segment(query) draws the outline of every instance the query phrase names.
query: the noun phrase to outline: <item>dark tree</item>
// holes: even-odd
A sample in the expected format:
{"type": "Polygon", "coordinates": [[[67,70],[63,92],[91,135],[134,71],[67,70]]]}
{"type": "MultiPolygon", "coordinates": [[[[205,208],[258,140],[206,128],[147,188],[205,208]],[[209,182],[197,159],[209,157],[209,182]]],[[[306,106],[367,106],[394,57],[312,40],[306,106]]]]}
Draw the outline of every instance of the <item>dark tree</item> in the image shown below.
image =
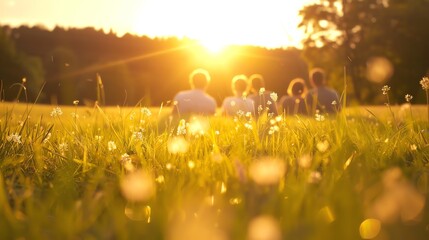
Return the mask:
{"type": "Polygon", "coordinates": [[[301,13],[303,17],[301,25],[306,30],[307,36],[304,42],[305,46],[304,54],[312,66],[319,66],[327,68],[331,78],[337,86],[341,86],[344,78],[344,68],[352,86],[356,99],[362,103],[378,103],[384,100],[380,96],[380,89],[382,85],[387,84],[391,86],[393,96],[397,102],[403,102],[404,95],[408,93],[413,94],[418,99],[423,100],[423,95],[420,90],[418,82],[427,72],[429,68],[429,31],[427,31],[429,0],[322,0],[317,4],[309,5],[302,9],[301,13]],[[370,74],[372,69],[379,71],[376,77],[370,74]],[[382,59],[383,61],[374,63],[379,64],[373,67],[374,59],[382,59]],[[389,63],[393,68],[389,73],[389,63]]]}

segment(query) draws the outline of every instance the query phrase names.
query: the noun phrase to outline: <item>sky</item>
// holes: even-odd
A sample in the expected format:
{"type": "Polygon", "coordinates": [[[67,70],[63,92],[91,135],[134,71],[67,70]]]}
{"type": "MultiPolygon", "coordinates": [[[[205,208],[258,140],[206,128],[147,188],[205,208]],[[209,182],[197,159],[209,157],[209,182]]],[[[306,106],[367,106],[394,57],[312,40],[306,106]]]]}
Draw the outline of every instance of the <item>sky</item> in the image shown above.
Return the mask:
{"type": "Polygon", "coordinates": [[[107,32],[111,29],[120,36],[128,32],[134,34],[152,37],[164,37],[175,36],[180,38],[186,37],[198,40],[204,45],[212,47],[234,44],[260,46],[270,48],[277,48],[293,46],[299,47],[303,34],[297,27],[300,20],[298,14],[301,7],[305,4],[312,2],[312,0],[0,0],[0,24],[16,26],[23,24],[30,26],[37,25],[42,25],[50,29],[56,26],[67,27],[93,27],[97,29],[103,29],[107,32]]]}

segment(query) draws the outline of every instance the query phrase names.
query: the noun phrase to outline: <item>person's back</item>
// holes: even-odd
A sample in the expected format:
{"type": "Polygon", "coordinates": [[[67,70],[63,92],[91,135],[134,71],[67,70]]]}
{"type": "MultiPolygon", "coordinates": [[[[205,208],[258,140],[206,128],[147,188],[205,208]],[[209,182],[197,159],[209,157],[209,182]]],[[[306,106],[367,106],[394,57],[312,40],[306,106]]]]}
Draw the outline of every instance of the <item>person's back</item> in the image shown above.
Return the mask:
{"type": "Polygon", "coordinates": [[[314,88],[309,91],[307,95],[306,100],[308,105],[311,110],[310,113],[315,113],[317,109],[321,113],[326,113],[335,114],[341,110],[341,106],[339,100],[338,93],[334,89],[330,88],[325,85],[325,78],[324,71],[320,69],[313,69],[310,75],[310,79],[314,87],[314,88]]]}
{"type": "Polygon", "coordinates": [[[192,90],[181,91],[175,96],[174,101],[175,106],[173,110],[174,114],[184,115],[195,114],[207,115],[211,115],[215,114],[216,109],[217,105],[215,99],[200,89],[190,89],[192,90]]]}
{"type": "Polygon", "coordinates": [[[194,114],[207,115],[215,115],[217,105],[215,99],[206,93],[205,91],[210,81],[210,76],[206,70],[202,69],[196,69],[191,73],[189,78],[190,84],[192,89],[184,91],[177,93],[173,100],[173,115],[190,115],[194,114]]]}
{"type": "Polygon", "coordinates": [[[265,89],[265,83],[263,77],[259,74],[254,74],[250,76],[251,90],[251,94],[247,97],[254,102],[254,111],[257,118],[265,111],[269,114],[276,116],[278,113],[276,104],[276,100],[277,95],[274,93],[265,89]]]}
{"type": "Polygon", "coordinates": [[[307,96],[307,101],[309,106],[313,109],[319,110],[322,113],[336,113],[341,110],[340,109],[339,103],[339,99],[338,95],[336,91],[330,88],[324,86],[316,88],[310,90],[307,96]]]}
{"type": "Polygon", "coordinates": [[[306,91],[305,82],[300,78],[296,78],[290,82],[287,92],[288,92],[289,96],[284,97],[284,99],[281,104],[282,109],[284,114],[287,115],[293,115],[297,114],[302,115],[308,115],[306,100],[303,97],[306,91]]]}
{"type": "Polygon", "coordinates": [[[232,83],[232,90],[235,96],[230,96],[225,98],[222,104],[222,113],[228,116],[234,116],[241,112],[241,113],[246,114],[250,112],[254,116],[254,102],[250,99],[246,98],[246,92],[248,88],[247,77],[243,75],[238,75],[233,78],[232,83]]]}

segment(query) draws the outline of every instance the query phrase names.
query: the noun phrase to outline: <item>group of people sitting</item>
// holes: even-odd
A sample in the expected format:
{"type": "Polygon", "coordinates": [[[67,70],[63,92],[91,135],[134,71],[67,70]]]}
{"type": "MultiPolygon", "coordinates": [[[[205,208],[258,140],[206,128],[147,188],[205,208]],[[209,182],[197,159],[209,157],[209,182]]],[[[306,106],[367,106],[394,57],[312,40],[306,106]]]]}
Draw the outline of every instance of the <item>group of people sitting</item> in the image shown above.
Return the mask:
{"type": "MultiPolygon", "coordinates": [[[[312,88],[308,91],[305,81],[300,78],[293,79],[290,83],[287,90],[287,95],[282,97],[277,103],[277,94],[266,89],[263,76],[259,74],[253,74],[249,78],[244,75],[237,75],[233,77],[231,85],[233,96],[229,96],[224,99],[220,109],[220,113],[225,116],[234,116],[238,113],[250,114],[257,117],[264,113],[275,115],[281,114],[288,115],[312,115],[319,113],[335,114],[341,110],[338,94],[335,90],[326,86],[325,74],[323,69],[317,68],[310,71],[310,81],[312,88]]],[[[189,79],[191,89],[177,93],[174,98],[173,115],[190,115],[194,114],[205,115],[212,115],[216,114],[217,108],[216,100],[205,92],[211,80],[210,74],[205,69],[196,69],[190,74],[189,79]]]]}

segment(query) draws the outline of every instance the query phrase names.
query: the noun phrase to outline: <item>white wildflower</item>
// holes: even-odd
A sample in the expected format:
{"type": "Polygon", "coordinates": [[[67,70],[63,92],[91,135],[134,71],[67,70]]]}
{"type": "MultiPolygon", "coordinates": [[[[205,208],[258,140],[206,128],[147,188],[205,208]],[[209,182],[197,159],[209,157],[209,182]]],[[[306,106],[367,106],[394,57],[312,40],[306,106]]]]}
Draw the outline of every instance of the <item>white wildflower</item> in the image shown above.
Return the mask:
{"type": "Polygon", "coordinates": [[[388,90],[389,92],[391,88],[387,85],[384,85],[381,90],[382,90],[382,94],[385,95],[389,94],[388,93],[388,90]]]}
{"type": "Polygon", "coordinates": [[[271,126],[269,130],[268,134],[271,135],[277,132],[279,132],[280,128],[276,125],[272,126],[271,126]]]}
{"type": "Polygon", "coordinates": [[[120,162],[123,163],[130,162],[132,160],[130,156],[131,155],[129,155],[126,153],[125,153],[121,155],[120,162]]]}
{"type": "Polygon", "coordinates": [[[13,133],[6,137],[7,141],[16,143],[20,144],[22,143],[21,140],[21,136],[17,133],[13,133]]]}
{"type": "Polygon", "coordinates": [[[79,104],[79,100],[74,100],[73,103],[73,105],[78,105],[79,104]]]}
{"type": "Polygon", "coordinates": [[[317,121],[321,122],[325,120],[325,117],[321,114],[316,113],[315,116],[316,121],[317,121]]]}
{"type": "Polygon", "coordinates": [[[263,87],[259,89],[259,95],[263,95],[265,91],[265,87],[264,89],[263,87]]]}
{"type": "Polygon", "coordinates": [[[253,128],[252,124],[250,123],[246,123],[244,124],[245,128],[246,128],[250,130],[254,129],[253,128]]]}
{"type": "Polygon", "coordinates": [[[65,152],[68,151],[68,144],[66,143],[60,143],[58,146],[58,150],[60,151],[63,156],[65,152]]]}
{"type": "Polygon", "coordinates": [[[405,97],[406,102],[410,103],[410,102],[413,98],[413,96],[409,94],[406,94],[405,97]]]}
{"type": "Polygon", "coordinates": [[[62,115],[63,113],[60,107],[55,107],[50,114],[51,117],[57,117],[62,115]]]}
{"type": "Polygon", "coordinates": [[[272,103],[272,102],[268,100],[267,103],[267,105],[271,105],[272,103]]]}
{"type": "Polygon", "coordinates": [[[420,82],[421,85],[423,90],[429,90],[429,77],[423,77],[420,82]]]}
{"type": "Polygon", "coordinates": [[[144,106],[141,110],[141,113],[146,116],[149,117],[153,114],[152,113],[149,108],[145,107],[144,106]]]}
{"type": "Polygon", "coordinates": [[[183,119],[181,119],[177,128],[177,135],[186,135],[187,132],[186,127],[186,121],[183,119]]]}
{"type": "Polygon", "coordinates": [[[143,138],[143,133],[140,131],[136,131],[138,132],[133,132],[132,137],[133,140],[137,140],[141,141],[143,138]]]}
{"type": "Polygon", "coordinates": [[[273,92],[270,94],[271,99],[275,102],[277,102],[278,98],[278,97],[277,93],[273,92]]]}
{"type": "Polygon", "coordinates": [[[108,149],[109,151],[113,151],[117,149],[117,147],[114,141],[109,141],[108,144],[108,149]]]}

